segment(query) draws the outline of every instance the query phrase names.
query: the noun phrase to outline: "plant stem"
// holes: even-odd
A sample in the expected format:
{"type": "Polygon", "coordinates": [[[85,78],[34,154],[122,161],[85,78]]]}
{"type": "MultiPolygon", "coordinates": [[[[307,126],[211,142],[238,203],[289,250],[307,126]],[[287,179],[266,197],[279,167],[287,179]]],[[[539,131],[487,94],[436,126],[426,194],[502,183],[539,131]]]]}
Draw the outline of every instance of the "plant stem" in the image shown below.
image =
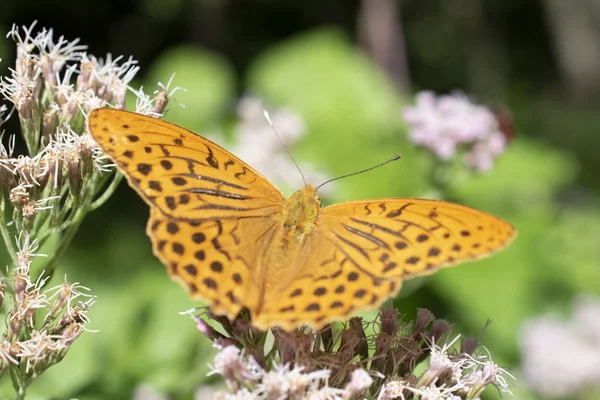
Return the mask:
{"type": "Polygon", "coordinates": [[[108,188],[104,191],[102,195],[91,204],[88,210],[92,211],[104,204],[111,196],[117,188],[123,177],[122,173],[116,172],[108,188]]]}
{"type": "Polygon", "coordinates": [[[71,241],[75,235],[84,219],[84,218],[87,213],[88,209],[83,210],[81,207],[76,213],[76,216],[66,230],[62,238],[58,247],[48,262],[45,266],[37,275],[35,280],[36,282],[44,271],[48,277],[52,277],[53,272],[56,265],[60,258],[67,249],[71,241]]]}
{"type": "MultiPolygon", "coordinates": [[[[14,265],[17,266],[18,264],[18,260],[13,242],[10,237],[5,220],[4,215],[5,217],[5,209],[6,201],[4,197],[0,201],[0,232],[5,243],[5,246],[9,254],[14,265]]],[[[2,275],[2,272],[0,272],[0,275],[2,275]]]]}
{"type": "Polygon", "coordinates": [[[16,400],[24,400],[26,395],[27,386],[28,386],[27,382],[23,381],[22,379],[24,371],[23,372],[23,368],[21,365],[10,367],[10,373],[13,386],[16,392],[16,400]]]}
{"type": "Polygon", "coordinates": [[[25,388],[21,386],[17,392],[17,396],[16,399],[19,400],[24,400],[26,396],[26,388],[25,388]]]}

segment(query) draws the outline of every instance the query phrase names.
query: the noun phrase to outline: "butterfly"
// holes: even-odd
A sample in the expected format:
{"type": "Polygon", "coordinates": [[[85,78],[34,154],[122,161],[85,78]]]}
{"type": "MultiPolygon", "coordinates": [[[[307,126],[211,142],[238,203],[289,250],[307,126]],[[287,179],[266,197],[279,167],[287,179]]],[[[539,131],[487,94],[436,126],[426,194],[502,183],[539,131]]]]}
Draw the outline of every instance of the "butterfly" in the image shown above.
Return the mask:
{"type": "Polygon", "coordinates": [[[487,256],[503,248],[514,238],[516,231],[510,224],[492,215],[461,205],[442,201],[410,198],[387,198],[345,202],[323,208],[315,186],[307,185],[287,198],[261,174],[219,145],[186,129],[159,119],[130,112],[106,108],[91,111],[88,116],[88,131],[150,208],[147,233],[151,240],[154,253],[166,267],[171,278],[180,282],[194,299],[204,299],[214,314],[235,318],[244,307],[250,312],[252,325],[262,330],[277,326],[289,331],[305,324],[317,329],[332,321],[346,317],[359,310],[376,308],[385,300],[396,295],[404,280],[433,273],[440,268],[487,256]]]}

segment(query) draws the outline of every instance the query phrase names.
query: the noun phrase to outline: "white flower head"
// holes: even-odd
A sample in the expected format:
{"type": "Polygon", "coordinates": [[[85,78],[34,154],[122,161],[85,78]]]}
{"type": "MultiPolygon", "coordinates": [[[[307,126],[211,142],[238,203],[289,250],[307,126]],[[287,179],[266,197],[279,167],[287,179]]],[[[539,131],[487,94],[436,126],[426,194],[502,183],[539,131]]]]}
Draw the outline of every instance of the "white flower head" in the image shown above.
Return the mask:
{"type": "Polygon", "coordinates": [[[429,348],[430,348],[429,365],[419,382],[419,387],[435,386],[440,376],[449,374],[452,378],[453,382],[457,383],[461,381],[463,375],[463,371],[468,361],[467,357],[451,357],[452,347],[460,337],[458,334],[454,339],[440,347],[441,346],[435,344],[435,338],[432,338],[429,348]]]}
{"type": "Polygon", "coordinates": [[[401,380],[393,380],[384,383],[380,392],[378,396],[378,400],[391,400],[400,399],[405,400],[405,397],[403,393],[409,387],[401,380]]]}
{"type": "Polygon", "coordinates": [[[36,253],[39,247],[38,243],[36,238],[31,239],[29,233],[23,233],[22,231],[16,239],[16,243],[18,248],[17,255],[19,262],[18,268],[26,269],[26,274],[30,273],[29,272],[29,267],[31,263],[31,259],[34,257],[39,256],[47,257],[47,255],[40,253],[36,253]]]}
{"type": "Polygon", "coordinates": [[[226,394],[221,398],[224,400],[258,400],[259,398],[252,392],[250,392],[247,388],[243,388],[233,393],[229,394],[231,393],[226,394]]]}
{"type": "Polygon", "coordinates": [[[493,385],[502,393],[508,393],[512,395],[510,387],[514,386],[514,382],[516,378],[505,369],[500,367],[491,360],[491,355],[487,348],[483,347],[484,354],[477,357],[467,356],[471,363],[468,368],[468,373],[464,378],[463,383],[472,395],[471,397],[479,397],[480,393],[489,385],[493,385]]]}
{"type": "Polygon", "coordinates": [[[327,387],[327,381],[331,373],[331,370],[318,370],[306,373],[304,372],[305,366],[294,366],[292,369],[289,364],[285,365],[275,365],[271,371],[265,373],[260,384],[258,385],[257,392],[266,398],[297,398],[305,393],[310,393],[314,396],[318,395],[318,389],[322,387],[327,387]]]}
{"type": "Polygon", "coordinates": [[[351,396],[357,395],[361,393],[370,387],[373,382],[373,378],[362,368],[358,368],[352,372],[350,382],[346,385],[345,390],[351,396]]]}
{"type": "Polygon", "coordinates": [[[556,317],[546,316],[533,319],[524,324],[522,332],[522,366],[525,378],[531,387],[543,397],[553,398],[573,396],[589,387],[598,387],[600,380],[600,336],[597,317],[600,313],[600,301],[592,297],[578,299],[575,303],[575,309],[574,318],[569,321],[562,321],[556,317]]]}
{"type": "Polygon", "coordinates": [[[0,77],[0,95],[12,102],[17,110],[21,113],[21,111],[25,111],[29,105],[34,101],[34,95],[38,84],[35,78],[28,75],[20,73],[14,69],[10,69],[11,77],[0,77]]]}

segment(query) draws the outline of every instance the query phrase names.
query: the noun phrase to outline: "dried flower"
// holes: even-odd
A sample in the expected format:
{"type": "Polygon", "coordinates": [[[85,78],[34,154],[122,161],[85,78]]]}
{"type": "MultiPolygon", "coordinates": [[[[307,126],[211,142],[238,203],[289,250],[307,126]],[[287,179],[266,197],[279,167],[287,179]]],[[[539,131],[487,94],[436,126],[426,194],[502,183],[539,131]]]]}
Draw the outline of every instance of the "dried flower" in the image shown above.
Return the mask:
{"type": "MultiPolygon", "coordinates": [[[[441,347],[428,338],[434,337],[434,330],[449,335],[449,331],[435,328],[441,326],[451,328],[447,322],[439,323],[430,312],[421,309],[416,324],[402,323],[396,311],[382,308],[377,320],[365,323],[359,318],[354,318],[342,329],[327,329],[322,332],[300,329],[290,332],[273,329],[274,340],[271,348],[264,346],[268,333],[256,332],[241,335],[229,329],[230,337],[222,333],[217,333],[235,344],[223,348],[216,357],[211,373],[223,376],[230,389],[230,394],[224,394],[219,398],[282,399],[335,399],[346,400],[355,399],[440,398],[447,399],[478,398],[482,390],[489,386],[496,386],[502,392],[510,393],[509,388],[514,378],[503,369],[493,363],[487,350],[483,355],[472,356],[453,349],[461,336],[445,341],[441,347]],[[429,357],[429,366],[420,376],[415,375],[416,360],[422,356],[429,357]],[[357,345],[362,339],[366,344],[366,354],[357,350],[357,345]],[[364,329],[366,325],[376,327],[375,332],[367,334],[364,329]],[[421,332],[420,338],[413,335],[415,331],[421,332]],[[323,334],[332,340],[324,341],[323,334]]],[[[217,339],[214,330],[207,330],[205,325],[199,324],[200,330],[217,343],[222,342],[222,338],[217,339]]],[[[194,316],[196,311],[186,313],[195,319],[211,315],[204,312],[194,316]]],[[[220,319],[216,322],[230,324],[220,319]]]]}
{"type": "MultiPolygon", "coordinates": [[[[21,125],[21,132],[27,147],[27,153],[14,155],[15,135],[10,135],[7,146],[0,145],[0,201],[3,210],[0,214],[0,234],[13,263],[11,278],[0,281],[0,304],[6,307],[6,329],[0,340],[0,375],[10,369],[10,376],[21,399],[33,380],[51,366],[61,361],[74,341],[86,330],[90,322],[87,313],[95,298],[86,286],[66,281],[52,288],[46,288],[60,258],[87,214],[107,200],[121,180],[85,128],[86,114],[93,108],[111,106],[123,109],[129,85],[139,68],[133,59],[113,58],[109,53],[104,59],[89,55],[77,39],[70,41],[61,36],[55,40],[53,30],[43,28],[35,32],[35,23],[28,27],[13,27],[8,36],[17,43],[17,59],[8,77],[0,77],[0,96],[13,103],[21,125]],[[55,251],[32,271],[31,264],[33,257],[42,256],[36,250],[51,237],[59,238],[55,251]],[[19,233],[15,246],[12,236],[15,229],[19,233]],[[6,215],[12,215],[12,221],[5,220],[6,215]]],[[[163,112],[169,98],[167,87],[162,85],[154,97],[143,96],[144,110],[156,115],[163,112]]],[[[3,104],[0,108],[0,125],[12,115],[3,104]]]]}
{"type": "MultiPolygon", "coordinates": [[[[36,253],[38,247],[37,242],[26,233],[17,238],[18,255],[17,253],[18,265],[13,269],[12,284],[15,296],[7,313],[7,329],[2,335],[0,346],[0,375],[13,364],[15,373],[11,375],[17,387],[24,392],[34,378],[62,359],[74,341],[90,322],[86,315],[87,309],[79,308],[79,315],[77,319],[70,318],[70,323],[61,327],[52,321],[70,314],[69,306],[83,296],[88,299],[88,306],[93,300],[93,296],[82,292],[81,289],[90,290],[77,284],[71,284],[66,281],[60,286],[44,291],[43,288],[49,278],[38,277],[34,282],[31,278],[31,265],[33,258],[45,255],[36,253]],[[48,293],[54,291],[54,294],[48,297],[48,293]],[[56,296],[55,302],[50,301],[56,296]]],[[[76,305],[71,310],[77,309],[76,305]]]]}

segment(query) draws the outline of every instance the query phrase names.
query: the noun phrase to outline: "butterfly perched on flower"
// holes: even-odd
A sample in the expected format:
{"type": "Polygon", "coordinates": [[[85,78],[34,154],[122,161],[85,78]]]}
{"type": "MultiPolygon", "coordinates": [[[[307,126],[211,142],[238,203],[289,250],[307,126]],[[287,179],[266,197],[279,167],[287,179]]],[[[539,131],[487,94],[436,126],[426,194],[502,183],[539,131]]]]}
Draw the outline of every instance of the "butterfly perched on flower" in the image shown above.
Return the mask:
{"type": "Polygon", "coordinates": [[[385,300],[397,294],[404,280],[432,273],[440,268],[487,256],[505,247],[516,234],[510,224],[494,216],[465,206],[441,201],[407,198],[387,198],[346,202],[322,208],[315,186],[307,185],[287,198],[261,174],[222,147],[186,129],[152,117],[114,109],[95,109],[88,116],[88,131],[151,209],[147,229],[155,254],[166,266],[170,276],[181,283],[192,297],[204,300],[215,314],[235,318],[244,307],[249,311],[253,326],[265,330],[276,325],[289,331],[305,323],[317,329],[334,320],[346,317],[358,310],[376,308],[385,300]]]}

